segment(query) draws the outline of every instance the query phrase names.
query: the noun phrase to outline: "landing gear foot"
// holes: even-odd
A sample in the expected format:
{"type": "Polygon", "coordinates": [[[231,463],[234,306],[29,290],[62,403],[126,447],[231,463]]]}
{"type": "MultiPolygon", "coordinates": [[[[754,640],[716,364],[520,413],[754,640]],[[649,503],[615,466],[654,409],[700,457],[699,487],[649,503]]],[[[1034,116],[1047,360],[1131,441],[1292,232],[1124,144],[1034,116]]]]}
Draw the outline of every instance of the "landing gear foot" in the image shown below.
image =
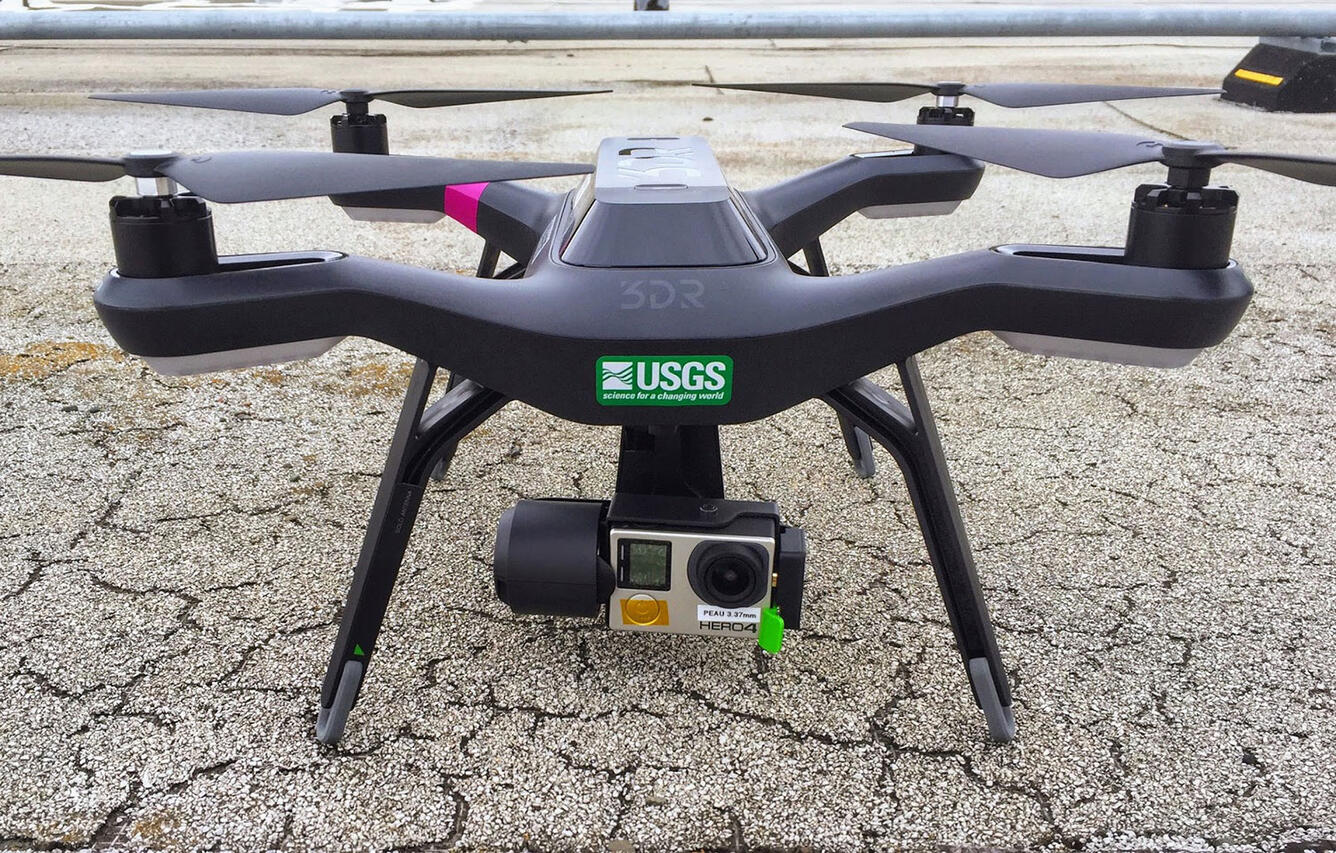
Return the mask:
{"type": "Polygon", "coordinates": [[[319,742],[329,745],[337,743],[343,735],[347,720],[356,698],[364,668],[363,662],[349,661],[344,666],[337,691],[332,706],[319,708],[316,726],[316,737],[319,742]]]}
{"type": "Polygon", "coordinates": [[[857,476],[862,479],[870,479],[876,474],[876,465],[872,448],[872,440],[866,431],[851,422],[842,415],[839,419],[839,424],[846,448],[855,469],[857,476]]]}
{"type": "Polygon", "coordinates": [[[988,660],[982,657],[970,659],[968,663],[969,675],[987,723],[990,737],[993,741],[1001,743],[1012,741],[1016,732],[1016,725],[1013,708],[1000,703],[988,660]]]}
{"type": "Polygon", "coordinates": [[[858,477],[862,479],[869,479],[876,475],[876,464],[872,450],[872,443],[870,437],[860,429],[855,428],[855,439],[858,449],[856,454],[851,454],[851,459],[858,477]]]}

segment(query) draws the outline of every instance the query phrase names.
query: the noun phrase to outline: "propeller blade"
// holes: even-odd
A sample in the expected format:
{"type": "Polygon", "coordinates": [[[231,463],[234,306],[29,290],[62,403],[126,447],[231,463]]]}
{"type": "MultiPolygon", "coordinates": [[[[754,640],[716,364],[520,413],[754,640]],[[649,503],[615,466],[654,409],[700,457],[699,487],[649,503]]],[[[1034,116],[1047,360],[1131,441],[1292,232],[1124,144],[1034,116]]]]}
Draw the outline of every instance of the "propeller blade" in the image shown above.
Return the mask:
{"type": "Polygon", "coordinates": [[[1336,186],[1336,159],[1330,158],[1283,154],[1226,151],[1210,154],[1209,158],[1224,162],[1253,167],[1301,181],[1328,186],[1336,186]]]}
{"type": "Polygon", "coordinates": [[[131,93],[108,93],[91,95],[92,99],[215,109],[279,115],[297,115],[342,101],[364,103],[375,98],[406,106],[421,108],[600,93],[612,90],[426,90],[340,90],[309,88],[254,88],[131,93]]]}
{"type": "Polygon", "coordinates": [[[1217,88],[1182,88],[1117,85],[1096,85],[1053,83],[1000,83],[996,84],[971,84],[964,86],[963,93],[1003,107],[1016,108],[1135,99],[1217,94],[1224,90],[1217,88]]]}
{"type": "Polygon", "coordinates": [[[1198,165],[1209,169],[1227,163],[1248,166],[1309,183],[1336,186],[1336,158],[1225,150],[1211,143],[1165,142],[1134,135],[1097,132],[938,125],[906,125],[859,122],[844,127],[1049,177],[1074,177],[1146,162],[1162,162],[1180,167],[1198,165]]]}
{"type": "Polygon", "coordinates": [[[858,122],[843,125],[849,128],[940,151],[957,154],[1031,173],[1058,178],[1079,176],[1161,159],[1161,142],[1136,135],[1084,131],[1044,130],[967,126],[868,123],[858,122]]]}
{"type": "Polygon", "coordinates": [[[824,97],[885,103],[894,102],[925,94],[955,95],[967,94],[1000,106],[1013,108],[1145,98],[1216,94],[1224,91],[1217,88],[1180,88],[1114,85],[1098,85],[1051,83],[1015,83],[981,84],[941,83],[931,85],[893,82],[838,82],[834,83],[799,83],[693,84],[718,88],[819,96],[824,97]]]}
{"type": "Polygon", "coordinates": [[[60,156],[12,155],[0,155],[0,174],[13,176],[96,182],[113,180],[127,175],[123,161],[116,159],[60,156]]]}
{"type": "Polygon", "coordinates": [[[593,167],[582,164],[541,163],[471,160],[411,156],[318,152],[255,150],[179,156],[158,166],[157,172],[174,180],[211,202],[234,203],[346,194],[418,187],[516,180],[590,173],[593,167]]]}
{"type": "Polygon", "coordinates": [[[90,95],[92,99],[249,112],[277,115],[295,115],[305,113],[342,100],[341,93],[335,90],[310,88],[256,88],[244,89],[191,90],[135,93],[106,93],[90,95]]]}
{"type": "Polygon", "coordinates": [[[895,102],[933,92],[934,86],[907,83],[849,82],[837,83],[758,83],[736,84],[697,83],[692,85],[704,87],[803,95],[883,103],[895,102]]]}
{"type": "Polygon", "coordinates": [[[373,90],[367,94],[372,98],[414,108],[427,108],[570,96],[607,93],[613,90],[525,90],[521,89],[487,90],[440,89],[436,90],[373,90]]]}

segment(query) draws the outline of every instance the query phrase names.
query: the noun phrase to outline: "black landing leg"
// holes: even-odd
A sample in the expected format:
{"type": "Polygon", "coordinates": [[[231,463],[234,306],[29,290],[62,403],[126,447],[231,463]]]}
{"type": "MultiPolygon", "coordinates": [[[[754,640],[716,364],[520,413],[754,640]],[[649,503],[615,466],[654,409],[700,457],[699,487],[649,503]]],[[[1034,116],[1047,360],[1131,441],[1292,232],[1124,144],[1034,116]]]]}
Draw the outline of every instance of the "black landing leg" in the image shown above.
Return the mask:
{"type": "MultiPolygon", "coordinates": [[[[876,466],[872,451],[872,443],[868,434],[850,421],[844,414],[838,414],[838,421],[846,447],[857,474],[861,478],[871,478],[875,474],[876,466]]],[[[829,276],[829,271],[821,244],[818,239],[805,247],[803,252],[810,276],[829,276]]]]}
{"type": "Polygon", "coordinates": [[[415,521],[428,477],[443,453],[453,453],[456,444],[508,401],[498,393],[463,378],[433,406],[426,406],[437,368],[419,360],[414,369],[374,504],[323,687],[316,726],[316,739],[329,745],[338,741],[343,733],[348,715],[355,703],[415,521]]]}
{"type": "Polygon", "coordinates": [[[993,741],[1011,741],[1016,729],[1009,685],[999,655],[997,643],[929,404],[915,360],[911,358],[898,366],[909,406],[900,403],[867,379],[861,379],[827,394],[824,399],[839,413],[888,450],[902,469],[965,668],[976,700],[983,711],[993,741]]]}

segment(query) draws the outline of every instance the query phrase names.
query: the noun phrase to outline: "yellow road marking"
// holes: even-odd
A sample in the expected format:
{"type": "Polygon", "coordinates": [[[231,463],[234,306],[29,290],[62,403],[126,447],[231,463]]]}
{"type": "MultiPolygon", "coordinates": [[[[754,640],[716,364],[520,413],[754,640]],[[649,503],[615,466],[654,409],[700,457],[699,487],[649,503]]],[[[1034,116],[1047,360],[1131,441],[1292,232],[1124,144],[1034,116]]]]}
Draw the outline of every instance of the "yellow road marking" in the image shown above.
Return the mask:
{"type": "Polygon", "coordinates": [[[1250,81],[1273,86],[1278,86],[1285,81],[1283,77],[1266,74],[1241,68],[1234,70],[1234,76],[1250,81]]]}

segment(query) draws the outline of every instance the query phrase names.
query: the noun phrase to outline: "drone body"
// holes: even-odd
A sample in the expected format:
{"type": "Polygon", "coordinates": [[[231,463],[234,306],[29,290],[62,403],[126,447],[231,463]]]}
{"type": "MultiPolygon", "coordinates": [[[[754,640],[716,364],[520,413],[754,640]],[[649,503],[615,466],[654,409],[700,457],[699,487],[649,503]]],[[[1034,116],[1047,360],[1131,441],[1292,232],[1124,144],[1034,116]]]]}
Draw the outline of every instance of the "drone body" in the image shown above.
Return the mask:
{"type": "MultiPolygon", "coordinates": [[[[194,373],[310,357],[352,334],[380,341],[418,358],[380,485],[321,696],[317,737],[337,742],[363,682],[413,524],[432,475],[444,476],[458,442],[509,401],[522,401],[565,420],[622,428],[616,491],[610,500],[525,500],[501,518],[494,569],[498,596],[518,612],[604,617],[614,629],[754,637],[765,649],[778,650],[784,627],[800,628],[806,540],[771,503],[725,499],[718,427],[762,419],[815,397],[834,408],[859,475],[872,474],[871,441],[888,449],[904,473],[970,685],[995,740],[1014,736],[1010,692],[915,355],[965,333],[990,329],[1021,350],[1174,367],[1227,337],[1249,303],[1253,285],[1229,256],[1237,194],[1207,185],[1211,168],[1232,161],[1324,184],[1336,178],[1336,162],[1149,142],[1105,157],[1080,148],[1105,144],[1083,136],[1012,137],[972,125],[972,114],[953,102],[970,87],[942,93],[916,126],[870,125],[860,129],[916,143],[912,150],[853,155],[769,187],[741,192],[729,185],[705,141],[697,137],[619,137],[602,141],[592,176],[566,195],[525,188],[514,179],[591,171],[563,164],[496,164],[364,153],[256,152],[196,157],[149,155],[118,161],[7,157],[9,173],[96,181],[131,173],[149,194],[112,200],[112,227],[118,263],[95,293],[96,309],[117,343],[164,373],[194,373]],[[914,216],[948,212],[975,191],[987,160],[1026,168],[1026,146],[1037,146],[1045,166],[1076,160],[1086,172],[1158,159],[1170,166],[1169,183],[1140,187],[1133,203],[1126,247],[1007,245],[848,276],[829,277],[819,238],[849,215],[914,216]],[[232,201],[324,195],[359,218],[435,219],[445,213],[483,237],[486,247],[477,277],[410,267],[329,251],[217,257],[206,203],[160,183],[179,180],[205,198],[232,201]],[[902,404],[863,376],[896,365],[907,398],[902,404]],[[449,391],[432,403],[433,378],[440,367],[452,371],[449,391]],[[517,263],[496,274],[501,252],[517,263]]],[[[354,91],[283,90],[264,105],[345,101],[356,116],[354,91]]],[[[1008,88],[974,88],[1000,98],[1018,96],[1008,88]]],[[[1067,86],[1048,99],[1076,97],[1067,86]]]]}
{"type": "MultiPolygon", "coordinates": [[[[625,138],[603,141],[594,178],[565,198],[504,183],[445,189],[432,202],[473,226],[489,243],[525,263],[526,275],[504,284],[330,253],[222,261],[218,274],[157,277],[152,289],[120,268],[95,295],[99,314],[121,346],[167,372],[181,373],[260,363],[290,352],[317,352],[349,334],[375,338],[558,416],[589,424],[724,424],[758,420],[966,332],[983,330],[1105,345],[1103,351],[1136,363],[1179,364],[1225,337],[1245,308],[1252,289],[1233,264],[1208,272],[1142,267],[1129,276],[1120,251],[1052,247],[1002,247],[821,282],[820,288],[785,260],[832,224],[865,207],[909,207],[959,200],[976,186],[982,169],[973,160],[950,154],[851,157],[772,188],[746,194],[731,190],[702,138],[625,138]],[[655,397],[642,405],[604,395],[594,376],[599,359],[695,355],[726,355],[732,363],[727,399],[655,397]]],[[[386,191],[381,204],[410,204],[386,191]]]]}

